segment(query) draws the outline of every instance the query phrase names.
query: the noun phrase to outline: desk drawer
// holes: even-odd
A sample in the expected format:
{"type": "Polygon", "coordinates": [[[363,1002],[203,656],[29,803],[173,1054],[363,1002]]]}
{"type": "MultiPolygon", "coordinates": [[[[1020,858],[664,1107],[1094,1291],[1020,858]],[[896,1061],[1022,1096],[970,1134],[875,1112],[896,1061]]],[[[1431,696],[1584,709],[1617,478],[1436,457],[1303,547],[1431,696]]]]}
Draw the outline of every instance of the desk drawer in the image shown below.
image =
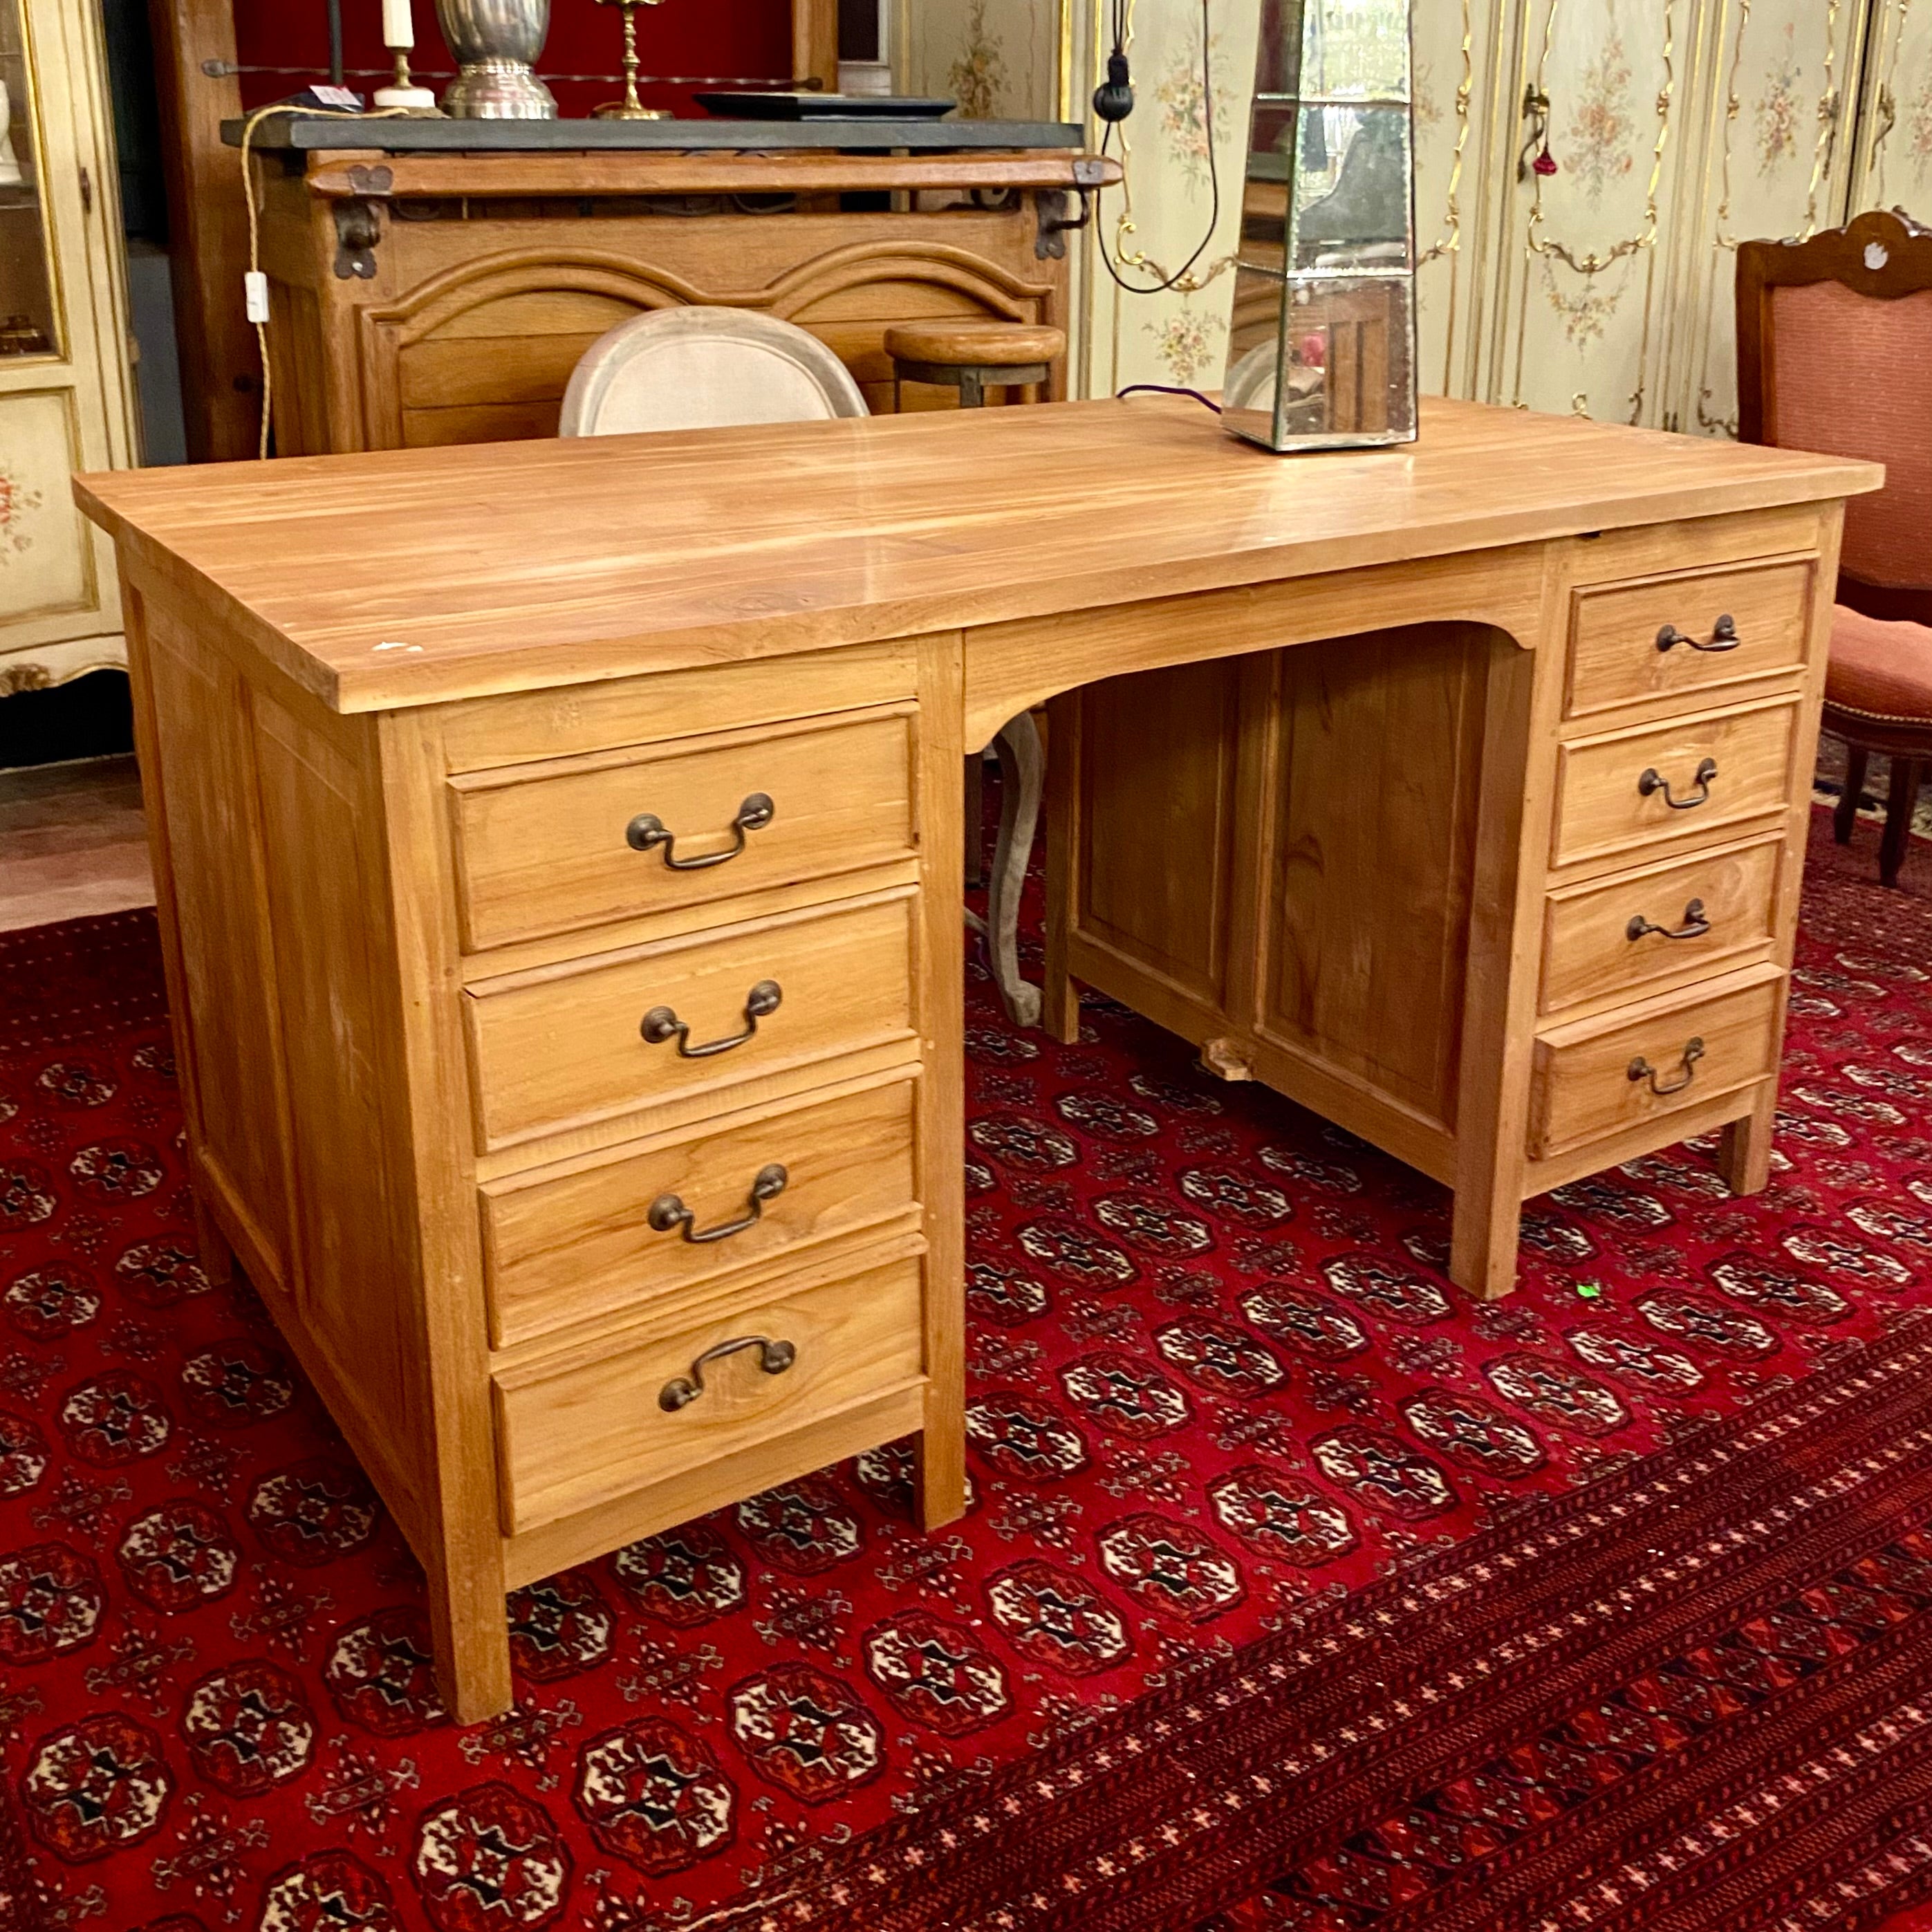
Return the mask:
{"type": "Polygon", "coordinates": [[[822,878],[914,854],[912,711],[891,712],[704,737],[472,774],[452,780],[464,944],[470,950],[822,878]]]}
{"type": "Polygon", "coordinates": [[[882,1087],[757,1117],[644,1151],[628,1150],[486,1184],[481,1192],[492,1345],[508,1347],[560,1328],[879,1223],[914,1207],[914,1080],[902,1077],[882,1087]],[[689,1228],[667,1207],[652,1223],[652,1207],[669,1200],[691,1213],[689,1228]]]}
{"type": "Polygon", "coordinates": [[[1726,827],[1784,810],[1788,801],[1800,704],[1796,696],[1734,710],[1664,721],[1566,743],[1560,750],[1558,796],[1552,829],[1552,864],[1558,866],[1626,854],[1640,856],[1648,848],[1708,836],[1726,827]]]}
{"type": "Polygon", "coordinates": [[[1776,1028],[1780,970],[1766,964],[1632,1007],[1546,1030],[1538,1037],[1528,1151],[1538,1160],[1612,1135],[1754,1083],[1773,1073],[1777,1063],[1776,1028]]]}
{"type": "Polygon", "coordinates": [[[1630,994],[1664,978],[1713,974],[1754,948],[1768,947],[1773,940],[1777,881],[1784,843],[1774,838],[1628,872],[1551,894],[1546,908],[1544,968],[1540,1010],[1550,1013],[1588,1000],[1630,994]]]}
{"type": "Polygon", "coordinates": [[[1581,589],[1574,594],[1566,716],[1574,718],[1676,693],[1691,698],[1754,677],[1795,669],[1804,662],[1810,621],[1815,562],[1802,558],[1668,577],[1629,584],[1581,589]]]}
{"type": "Polygon", "coordinates": [[[742,1087],[760,1077],[911,1036],[914,896],[905,892],[732,927],[563,967],[544,968],[478,984],[466,994],[480,1130],[487,1148],[682,1097],[742,1087]]]}
{"type": "Polygon", "coordinates": [[[512,1534],[682,1475],[823,1419],[839,1408],[900,1389],[920,1378],[923,1358],[921,1260],[911,1256],[795,1294],[768,1286],[729,1312],[688,1330],[615,1348],[598,1357],[499,1371],[496,1382],[504,1530],[512,1534]]]}

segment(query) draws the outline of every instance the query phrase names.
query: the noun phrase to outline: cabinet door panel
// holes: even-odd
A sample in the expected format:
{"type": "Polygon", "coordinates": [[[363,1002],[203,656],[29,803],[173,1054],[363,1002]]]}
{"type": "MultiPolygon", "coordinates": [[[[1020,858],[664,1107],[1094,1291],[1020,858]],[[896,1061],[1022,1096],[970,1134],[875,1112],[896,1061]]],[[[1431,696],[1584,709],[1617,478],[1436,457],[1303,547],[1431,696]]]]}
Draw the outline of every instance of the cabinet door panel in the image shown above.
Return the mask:
{"type": "Polygon", "coordinates": [[[82,519],[68,481],[74,470],[125,465],[132,458],[124,290],[98,9],[80,0],[0,0],[0,83],[8,98],[14,180],[0,180],[0,695],[56,683],[92,668],[125,662],[112,543],[82,519]]]}
{"type": "Polygon", "coordinates": [[[1341,640],[1282,652],[1274,859],[1263,919],[1259,1035],[1444,1127],[1454,1126],[1486,666],[1491,650],[1511,647],[1472,627],[1444,627],[1341,640]]]}
{"type": "Polygon", "coordinates": [[[1190,998],[1221,1008],[1227,999],[1226,935],[1232,878],[1240,660],[1223,660],[1144,673],[1095,686],[1080,694],[1080,842],[1076,915],[1079,936],[1152,974],[1190,998]]]}
{"type": "Polygon", "coordinates": [[[1549,105],[1515,121],[1526,164],[1546,146],[1552,172],[1494,158],[1507,175],[1496,264],[1502,296],[1492,398],[1561,414],[1576,410],[1604,421],[1655,422],[1662,412],[1664,340],[1672,321],[1669,254],[1681,208],[1696,185],[1684,178],[1683,127],[1694,114],[1683,44],[1687,9],[1636,0],[1530,0],[1514,87],[1497,94],[1514,112],[1541,96],[1549,105]]]}
{"type": "Polygon", "coordinates": [[[1682,260],[1688,272],[1676,298],[1684,326],[1669,389],[1672,410],[1664,426],[1718,434],[1735,434],[1736,422],[1736,247],[1741,238],[1806,235],[1842,220],[1853,154],[1864,142],[1851,124],[1855,102],[1845,91],[1856,75],[1868,23],[1864,8],[1817,4],[1817,0],[1756,0],[1754,5],[1727,9],[1714,52],[1716,66],[1700,107],[1707,122],[1705,191],[1696,222],[1683,224],[1682,260]]]}

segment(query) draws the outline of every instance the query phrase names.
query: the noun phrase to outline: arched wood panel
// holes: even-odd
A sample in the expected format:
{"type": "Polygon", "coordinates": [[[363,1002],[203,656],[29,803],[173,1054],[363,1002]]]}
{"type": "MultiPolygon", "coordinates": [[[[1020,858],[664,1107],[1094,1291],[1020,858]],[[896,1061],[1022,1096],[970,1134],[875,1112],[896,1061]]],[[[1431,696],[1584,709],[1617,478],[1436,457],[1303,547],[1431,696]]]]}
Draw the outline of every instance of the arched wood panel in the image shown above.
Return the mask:
{"type": "MultiPolygon", "coordinates": [[[[1061,320],[1054,284],[1024,280],[970,250],[944,243],[902,241],[859,244],[833,250],[762,284],[700,283],[615,251],[547,248],[502,251],[459,266],[422,284],[401,302],[365,308],[358,315],[366,446],[382,448],[554,436],[562,395],[578,358],[602,333],[644,310],[693,304],[742,307],[794,322],[823,339],[854,374],[875,412],[892,408],[892,369],[882,340],[892,322],[954,314],[1029,322],[1061,320]]],[[[908,406],[940,406],[955,400],[952,392],[914,390],[907,394],[908,406]]]]}

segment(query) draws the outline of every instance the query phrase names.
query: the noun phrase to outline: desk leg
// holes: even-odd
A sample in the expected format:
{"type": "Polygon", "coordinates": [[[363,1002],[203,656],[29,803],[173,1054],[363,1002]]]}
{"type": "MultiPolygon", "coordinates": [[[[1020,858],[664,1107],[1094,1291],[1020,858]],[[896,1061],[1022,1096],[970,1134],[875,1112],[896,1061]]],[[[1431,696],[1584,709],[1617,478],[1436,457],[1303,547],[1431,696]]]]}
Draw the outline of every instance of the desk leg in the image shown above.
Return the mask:
{"type": "Polygon", "coordinates": [[[1777,1097],[1774,1090],[1750,1113],[1723,1129],[1717,1162],[1720,1173],[1732,1193],[1743,1196],[1762,1192],[1768,1184],[1777,1097]]]}
{"type": "Polygon", "coordinates": [[[200,1266],[212,1285],[220,1288],[232,1282],[237,1266],[233,1250],[204,1199],[200,1187],[191,1184],[194,1224],[200,1266]]]}
{"type": "Polygon", "coordinates": [[[451,1552],[427,1565],[428,1604],[438,1686],[456,1724],[466,1726],[509,1710],[514,1700],[500,1541],[490,1537],[491,1523],[465,1540],[477,1544],[476,1559],[466,1563],[460,1552],[451,1552]]]}
{"type": "MultiPolygon", "coordinates": [[[[1456,1168],[1450,1272],[1453,1281],[1480,1300],[1498,1299],[1514,1288],[1540,974],[1540,919],[1556,766],[1555,718],[1563,655],[1560,642],[1534,650],[1496,638],[1488,682],[1456,1122],[1456,1168]]],[[[1546,608],[1546,638],[1561,635],[1553,611],[1546,608]]]]}
{"type": "Polygon", "coordinates": [[[918,1168],[927,1242],[924,1310],[926,1390],[924,1425],[918,1446],[916,1486],[920,1521],[929,1531],[964,1514],[964,1054],[963,817],[964,701],[962,638],[956,632],[927,638],[920,644],[918,771],[921,833],[919,1012],[923,1067],[920,1095],[918,1168]]]}

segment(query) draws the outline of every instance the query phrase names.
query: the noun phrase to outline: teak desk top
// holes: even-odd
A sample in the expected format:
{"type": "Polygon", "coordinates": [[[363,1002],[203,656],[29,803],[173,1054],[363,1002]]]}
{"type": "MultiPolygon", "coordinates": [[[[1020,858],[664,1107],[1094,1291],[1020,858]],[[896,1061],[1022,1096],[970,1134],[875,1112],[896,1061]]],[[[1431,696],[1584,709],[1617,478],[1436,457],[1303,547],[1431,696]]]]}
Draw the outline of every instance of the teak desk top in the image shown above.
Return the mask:
{"type": "Polygon", "coordinates": [[[735,658],[774,656],[1690,518],[1839,498],[1880,486],[1874,465],[1430,399],[1410,448],[1287,460],[1240,446],[1194,404],[1146,397],[1116,401],[508,446],[475,446],[86,476],[76,481],[80,504],[152,568],[213,599],[279,668],[341,712],[383,710],[735,658]]]}

